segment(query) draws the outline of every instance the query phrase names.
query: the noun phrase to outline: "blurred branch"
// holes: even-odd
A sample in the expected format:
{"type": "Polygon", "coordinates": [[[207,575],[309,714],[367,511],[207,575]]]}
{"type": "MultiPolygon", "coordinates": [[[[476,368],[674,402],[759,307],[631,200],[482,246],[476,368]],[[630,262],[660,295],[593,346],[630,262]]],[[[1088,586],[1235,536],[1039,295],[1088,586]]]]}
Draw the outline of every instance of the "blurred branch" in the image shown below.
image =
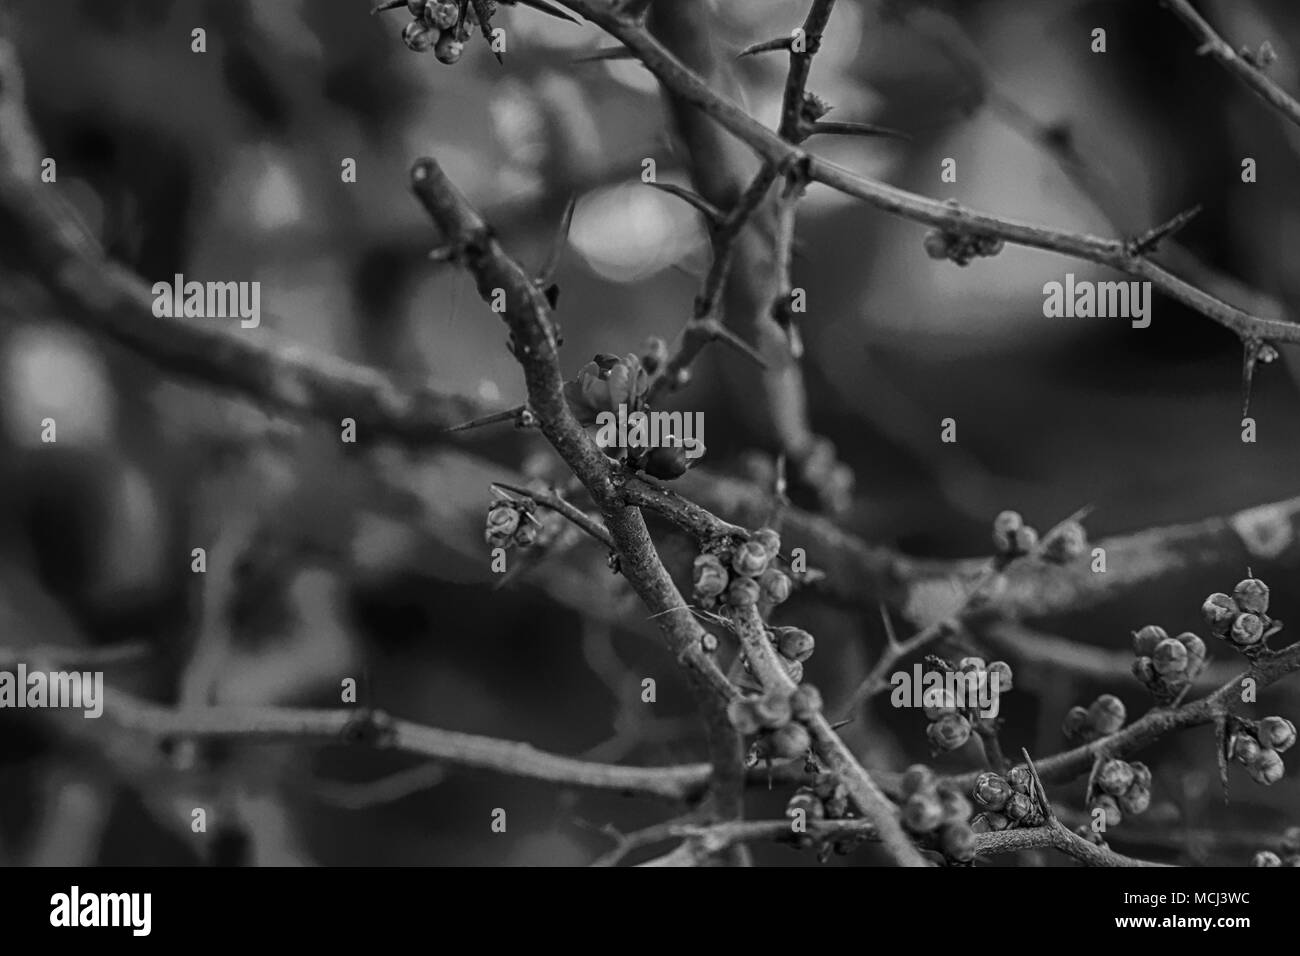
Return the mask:
{"type": "Polygon", "coordinates": [[[710,771],[707,765],[688,765],[660,768],[618,766],[585,761],[538,750],[528,744],[424,726],[372,710],[350,709],[321,710],[238,706],[175,710],[136,698],[122,691],[106,687],[105,715],[122,726],[164,740],[184,739],[259,742],[288,740],[362,744],[412,754],[465,768],[488,771],[586,789],[604,790],[683,801],[695,794],[710,771]]]}
{"type": "Polygon", "coordinates": [[[1010,243],[1051,251],[1107,266],[1148,282],[1168,296],[1246,338],[1300,344],[1300,324],[1255,315],[1229,304],[1176,276],[1133,249],[1126,239],[1109,239],[1017,221],[924,197],[856,174],[784,141],[715,89],[648,33],[639,21],[625,17],[618,6],[592,0],[574,0],[573,8],[624,43],[679,100],[700,110],[784,173],[801,164],[810,179],[862,200],[878,209],[955,234],[999,237],[1010,243]]]}
{"type": "MultiPolygon", "coordinates": [[[[742,92],[729,58],[720,54],[713,38],[710,7],[695,0],[658,0],[651,7],[648,30],[609,4],[582,4],[589,11],[599,7],[597,23],[626,43],[627,37],[611,27],[615,22],[643,39],[711,94],[706,98],[680,84],[664,82],[679,138],[686,148],[693,185],[713,206],[728,213],[711,231],[713,257],[680,348],[669,367],[674,379],[663,379],[671,386],[682,381],[687,367],[709,338],[701,333],[719,319],[762,358],[763,368],[735,368],[731,387],[754,398],[738,405],[751,416],[748,425],[755,433],[766,435],[797,464],[808,456],[815,442],[808,420],[803,376],[786,333],[773,318],[771,308],[780,291],[780,278],[773,269],[777,222],[768,197],[771,185],[791,168],[772,155],[759,162],[710,118],[720,108],[746,115],[730,101],[742,92]]],[[[628,43],[634,53],[645,62],[643,51],[628,43]]]]}
{"type": "MultiPolygon", "coordinates": [[[[963,74],[970,87],[981,91],[984,105],[1005,124],[1052,159],[1073,184],[1091,202],[1115,230],[1128,234],[1139,225],[1132,221],[1133,204],[1117,193],[1113,182],[1078,152],[1066,121],[1041,122],[1003,88],[959,19],[935,7],[921,8],[894,0],[882,0],[881,7],[892,17],[934,44],[963,74]]],[[[1241,301],[1249,311],[1270,319],[1284,321],[1285,309],[1279,300],[1214,268],[1172,237],[1166,236],[1159,239],[1159,254],[1171,267],[1220,299],[1241,301]]]]}
{"type": "Polygon", "coordinates": [[[1198,55],[1210,55],[1230,73],[1237,77],[1257,95],[1291,123],[1300,126],[1300,103],[1274,83],[1258,65],[1250,62],[1233,49],[1192,6],[1187,0],[1160,0],[1202,42],[1197,51],[1198,55]]]}

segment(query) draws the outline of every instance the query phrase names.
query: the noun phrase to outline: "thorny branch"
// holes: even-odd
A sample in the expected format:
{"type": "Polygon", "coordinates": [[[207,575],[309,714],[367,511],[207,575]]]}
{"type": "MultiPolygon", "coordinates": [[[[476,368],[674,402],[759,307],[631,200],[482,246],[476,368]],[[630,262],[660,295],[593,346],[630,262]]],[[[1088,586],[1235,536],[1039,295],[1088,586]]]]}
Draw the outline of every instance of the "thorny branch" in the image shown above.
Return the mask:
{"type": "Polygon", "coordinates": [[[1142,254],[1134,255],[1129,241],[1068,232],[996,216],[921,196],[851,172],[788,143],[711,87],[650,35],[639,21],[624,16],[618,6],[592,0],[575,0],[570,6],[626,45],[676,97],[702,111],[784,173],[801,163],[810,179],[860,199],[884,211],[953,233],[995,236],[1012,243],[1059,253],[1107,266],[1149,282],[1170,297],[1244,337],[1291,344],[1300,343],[1300,324],[1254,315],[1221,300],[1165,270],[1142,254]]]}
{"type": "Polygon", "coordinates": [[[1300,126],[1300,102],[1284,91],[1266,75],[1260,65],[1250,62],[1227,43],[1187,0],[1160,0],[1202,43],[1197,49],[1198,54],[1211,56],[1292,124],[1300,126]]]}
{"type": "MultiPolygon", "coordinates": [[[[13,166],[11,149],[0,185],[0,224],[15,238],[10,265],[30,267],[65,305],[68,319],[175,372],[247,395],[276,410],[327,418],[349,416],[384,439],[423,444],[468,415],[461,400],[428,387],[402,388],[377,371],[217,327],[154,319],[148,286],[104,257],[60,206],[13,166]]],[[[722,706],[737,693],[701,645],[702,632],[659,559],[641,517],[641,507],[658,511],[701,539],[746,535],[685,499],[624,478],[591,440],[566,405],[558,358],[558,337],[542,288],[502,251],[491,232],[430,159],[419,161],[412,172],[415,192],[485,296],[504,288],[509,305],[505,316],[541,429],[591,494],[607,524],[583,528],[618,551],[622,571],[654,614],[668,644],[693,675],[710,720],[715,808],[734,838],[691,832],[682,854],[709,857],[772,824],[738,822],[743,783],[737,735],[726,722],[722,706]]],[[[651,36],[625,5],[572,0],[568,5],[606,29],[656,74],[678,103],[698,111],[754,150],[762,165],[735,202],[721,203],[720,233],[736,241],[778,178],[818,181],[892,213],[953,232],[986,235],[1107,265],[1151,282],[1172,297],[1248,339],[1300,343],[1300,326],[1239,309],[1167,272],[1131,241],[1074,234],[943,204],[849,172],[803,150],[789,111],[802,100],[815,43],[793,57],[780,130],[773,133],[717,91],[651,36]]],[[[632,768],[595,764],[537,752],[524,745],[423,728],[373,712],[250,710],[174,711],[117,696],[127,724],[159,736],[277,738],[285,736],[362,739],[461,764],[584,786],[679,798],[697,789],[709,767],[632,768]]],[[[1271,557],[1295,547],[1297,499],[1232,517],[1111,540],[1114,575],[1082,577],[1041,568],[1010,581],[996,608],[1036,614],[1080,606],[1180,568],[1210,562],[1203,545],[1239,547],[1271,557]]],[[[1213,722],[1227,713],[1241,680],[1248,676],[1265,685],[1300,667],[1300,644],[1260,661],[1207,697],[1172,709],[1156,709],[1124,730],[1041,762],[1044,779],[1069,779],[1091,766],[1097,757],[1129,754],[1170,731],[1213,722]]],[[[967,574],[967,566],[917,562],[866,545],[807,515],[804,530],[822,535],[827,565],[838,558],[920,617],[917,587],[967,574]]],[[[918,863],[919,855],[899,826],[892,806],[821,715],[807,721],[816,749],[846,784],[869,825],[899,862],[918,863]]],[[[1182,0],[1167,2],[1207,42],[1206,49],[1292,121],[1300,120],[1300,106],[1238,55],[1182,0]]],[[[982,835],[980,853],[1047,845],[1097,865],[1141,865],[1081,840],[1058,825],[1043,830],[982,835]]],[[[789,684],[755,610],[740,619],[741,640],[752,669],[768,687],[789,684]]],[[[819,38],[834,1],[814,0],[804,31],[819,38]]],[[[713,295],[725,284],[733,252],[714,248],[713,295]]],[[[778,235],[779,259],[787,259],[789,234],[778,235]]],[[[712,303],[705,297],[702,320],[712,317],[712,303]]],[[[678,357],[675,375],[691,361],[678,357]]],[[[792,205],[784,229],[793,228],[792,205]]]]}

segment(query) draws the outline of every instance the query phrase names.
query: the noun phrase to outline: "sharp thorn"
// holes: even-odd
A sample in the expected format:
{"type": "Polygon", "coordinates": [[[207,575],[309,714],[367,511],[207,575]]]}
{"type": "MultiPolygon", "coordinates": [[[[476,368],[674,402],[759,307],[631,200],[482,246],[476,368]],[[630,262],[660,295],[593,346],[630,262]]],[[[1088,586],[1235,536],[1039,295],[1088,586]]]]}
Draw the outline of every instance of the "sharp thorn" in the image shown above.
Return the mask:
{"type": "Polygon", "coordinates": [[[747,46],[737,54],[737,59],[765,52],[788,51],[792,49],[792,37],[786,36],[771,40],[763,41],[747,46]]]}

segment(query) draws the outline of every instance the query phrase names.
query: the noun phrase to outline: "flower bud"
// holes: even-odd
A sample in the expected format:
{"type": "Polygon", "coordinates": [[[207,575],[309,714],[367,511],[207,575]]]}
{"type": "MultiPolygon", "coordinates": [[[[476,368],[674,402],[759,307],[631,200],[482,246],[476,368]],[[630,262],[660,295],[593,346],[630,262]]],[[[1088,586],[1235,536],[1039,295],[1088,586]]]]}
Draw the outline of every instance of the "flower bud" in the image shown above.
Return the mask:
{"type": "Polygon", "coordinates": [[[964,822],[949,822],[944,825],[940,835],[940,847],[945,856],[959,862],[969,862],[974,858],[976,845],[975,834],[971,827],[964,822]]]}
{"type": "Polygon", "coordinates": [[[1103,763],[1096,777],[1096,784],[1104,792],[1117,797],[1127,791],[1133,783],[1135,776],[1130,766],[1123,760],[1116,758],[1112,758],[1103,763]]]}
{"type": "Polygon", "coordinates": [[[649,449],[642,457],[639,464],[640,469],[651,476],[667,481],[675,480],[685,474],[691,467],[693,460],[688,454],[685,446],[676,442],[674,436],[665,436],[665,444],[649,449]]]}
{"type": "Polygon", "coordinates": [[[986,671],[990,687],[996,688],[998,694],[1013,690],[1013,673],[1011,667],[1004,661],[994,661],[988,664],[986,671]]]}
{"type": "Polygon", "coordinates": [[[1145,685],[1150,685],[1156,680],[1157,676],[1152,659],[1147,656],[1142,656],[1135,659],[1131,668],[1133,675],[1145,685]]]}
{"type": "Polygon", "coordinates": [[[1034,528],[1026,525],[1018,529],[1013,536],[1013,553],[1017,555],[1024,555],[1034,550],[1038,543],[1038,534],[1034,528]]]}
{"type": "Polygon", "coordinates": [[[1014,791],[1023,794],[1030,794],[1033,787],[1033,778],[1027,767],[1022,765],[1014,766],[1007,774],[1006,779],[1014,791]]]}
{"type": "Polygon", "coordinates": [[[526,520],[520,522],[514,533],[513,538],[514,543],[523,550],[535,544],[540,533],[540,529],[534,521],[526,520]]]}
{"type": "Polygon", "coordinates": [[[1145,763],[1136,761],[1129,764],[1134,774],[1134,785],[1150,790],[1152,775],[1150,768],[1145,763]]]}
{"type": "Polygon", "coordinates": [[[811,684],[801,684],[794,692],[791,697],[792,714],[796,719],[805,720],[810,718],[821,711],[823,707],[822,696],[817,688],[811,684]]]}
{"type": "Polygon", "coordinates": [[[1025,794],[1016,792],[1008,800],[1003,812],[1008,819],[1015,823],[1021,823],[1031,816],[1035,809],[1033,801],[1025,794]]]}
{"type": "Polygon", "coordinates": [[[999,513],[994,519],[993,528],[995,535],[1011,536],[1024,525],[1022,516],[1017,512],[1010,510],[1006,510],[999,513]]]}
{"type": "Polygon", "coordinates": [[[642,364],[646,372],[652,375],[658,372],[667,365],[670,359],[670,352],[667,342],[660,336],[649,336],[644,344],[641,358],[642,364]]]}
{"type": "Polygon", "coordinates": [[[1217,592],[1208,596],[1202,606],[1202,614],[1214,634],[1220,637],[1226,636],[1240,610],[1234,599],[1230,596],[1221,592],[1217,592]]]}
{"type": "Polygon", "coordinates": [[[409,12],[412,16],[417,18],[421,16],[425,11],[428,0],[406,0],[406,5],[409,12]]]}
{"type": "Polygon", "coordinates": [[[805,661],[812,656],[815,648],[815,639],[809,632],[795,627],[773,628],[777,635],[777,648],[781,655],[792,660],[805,661]]]}
{"type": "Polygon", "coordinates": [[[1270,851],[1264,850],[1256,853],[1252,859],[1251,865],[1255,867],[1278,867],[1282,866],[1282,860],[1277,854],[1270,851]]]}
{"type": "Polygon", "coordinates": [[[925,789],[911,795],[904,801],[901,812],[901,817],[905,827],[916,833],[929,833],[939,827],[944,818],[943,808],[937,796],[925,789]]]}
{"type": "Polygon", "coordinates": [[[921,764],[916,764],[911,766],[904,772],[901,782],[902,793],[909,796],[919,791],[932,788],[935,781],[935,776],[933,772],[928,766],[921,764]]]}
{"type": "Polygon", "coordinates": [[[731,581],[727,591],[727,602],[735,608],[747,608],[756,605],[760,597],[761,589],[757,582],[751,578],[743,577],[736,577],[731,581]]]}
{"type": "Polygon", "coordinates": [[[597,354],[579,373],[578,379],[581,396],[592,412],[609,411],[617,412],[620,405],[634,406],[639,403],[648,387],[648,377],[637,356],[630,354],[622,358],[605,353],[597,354]]]}
{"type": "Polygon", "coordinates": [[[1078,521],[1066,521],[1050,530],[1043,543],[1043,557],[1051,563],[1065,564],[1077,559],[1084,554],[1087,548],[1086,532],[1078,521]]]}
{"type": "Polygon", "coordinates": [[[1187,670],[1188,662],[1188,652],[1182,643],[1173,638],[1165,638],[1158,643],[1153,654],[1153,666],[1156,672],[1162,676],[1173,675],[1180,675],[1187,670]]]}
{"type": "Polygon", "coordinates": [[[769,560],[774,558],[780,553],[781,541],[779,534],[773,528],[765,527],[754,531],[749,540],[762,546],[769,560]]]}
{"type": "Polygon", "coordinates": [[[927,735],[931,743],[940,750],[949,751],[958,749],[969,740],[971,729],[969,722],[963,717],[953,712],[942,716],[927,727],[927,735]]]}
{"type": "Polygon", "coordinates": [[[940,788],[938,792],[943,809],[945,822],[960,822],[965,823],[973,814],[973,808],[969,800],[955,787],[948,785],[940,788]]]}
{"type": "Polygon", "coordinates": [[[733,569],[739,574],[746,576],[755,577],[761,574],[767,566],[769,560],[767,552],[763,545],[756,541],[751,540],[742,543],[736,547],[732,562],[733,569]]]}
{"type": "Polygon", "coordinates": [[[773,604],[783,603],[789,597],[792,590],[792,584],[790,578],[781,571],[775,568],[768,568],[762,575],[760,579],[761,592],[765,599],[773,604]]]}
{"type": "Polygon", "coordinates": [[[785,812],[786,817],[794,818],[801,809],[805,815],[805,819],[809,821],[822,820],[825,816],[825,808],[823,802],[810,790],[806,788],[800,788],[788,801],[785,812]]]}
{"type": "Polygon", "coordinates": [[[695,558],[693,569],[694,594],[699,598],[720,596],[726,589],[730,578],[721,560],[714,554],[701,554],[695,558]]]}
{"type": "Polygon", "coordinates": [[[520,525],[520,510],[505,502],[492,505],[487,514],[485,533],[485,538],[488,544],[495,547],[506,545],[520,525]]]}
{"type": "Polygon", "coordinates": [[[1291,721],[1279,716],[1270,716],[1262,719],[1258,725],[1257,736],[1261,745],[1272,749],[1280,753],[1287,751],[1296,741],[1296,727],[1291,721]]]}
{"type": "Polygon", "coordinates": [[[1251,646],[1262,640],[1264,627],[1261,619],[1253,613],[1242,613],[1236,617],[1231,627],[1230,638],[1233,643],[1241,647],[1251,646]]]}
{"type": "Polygon", "coordinates": [[[1125,814],[1138,815],[1145,812],[1150,805],[1151,793],[1147,787],[1139,785],[1135,782],[1126,792],[1117,796],[1118,805],[1125,814]]]}
{"type": "Polygon", "coordinates": [[[727,715],[731,724],[740,734],[748,736],[757,733],[761,726],[761,722],[752,700],[747,698],[735,698],[727,705],[727,715]]]}
{"type": "Polygon", "coordinates": [[[1252,762],[1247,765],[1247,771],[1256,782],[1268,786],[1279,781],[1284,774],[1284,764],[1282,759],[1276,751],[1267,749],[1261,749],[1252,762]]]}
{"type": "Polygon", "coordinates": [[[1155,647],[1162,641],[1170,637],[1163,628],[1155,625],[1146,625],[1133,634],[1134,652],[1140,656],[1154,656],[1155,647]]]}
{"type": "Polygon", "coordinates": [[[798,722],[791,721],[772,731],[767,739],[769,752],[776,758],[791,759],[801,756],[807,752],[811,746],[810,736],[806,728],[798,722]]]}
{"type": "Polygon", "coordinates": [[[985,671],[987,666],[985,660],[978,657],[970,656],[961,659],[958,668],[962,673],[981,672],[985,671]]]}
{"type": "Polygon", "coordinates": [[[424,18],[429,25],[440,30],[451,30],[456,26],[458,18],[458,8],[455,2],[438,2],[438,0],[428,2],[424,12],[424,18]]]}
{"type": "MultiPolygon", "coordinates": [[[[953,691],[944,689],[939,696],[941,701],[928,704],[922,709],[927,720],[934,721],[948,714],[956,714],[958,710],[956,697],[953,691]]],[[[933,700],[932,695],[927,694],[923,699],[929,698],[933,700]]]]}
{"type": "Polygon", "coordinates": [[[1248,578],[1238,582],[1234,589],[1233,597],[1238,607],[1243,611],[1259,615],[1266,614],[1269,606],[1269,588],[1264,582],[1256,578],[1248,578]]]}
{"type": "Polygon", "coordinates": [[[801,662],[789,659],[782,656],[778,658],[781,665],[784,670],[793,683],[798,684],[802,681],[804,672],[803,664],[801,662]]]}
{"type": "Polygon", "coordinates": [[[923,247],[930,258],[937,260],[947,259],[950,242],[947,234],[937,228],[926,231],[923,241],[923,247]]]}
{"type": "Polygon", "coordinates": [[[985,771],[978,777],[973,790],[974,799],[984,809],[994,811],[1001,811],[1014,792],[1008,782],[1002,776],[990,771],[985,771]]]}
{"type": "Polygon", "coordinates": [[[1280,846],[1282,850],[1286,855],[1291,856],[1300,855],[1300,826],[1293,826],[1287,828],[1284,832],[1280,846]]]}
{"type": "Polygon", "coordinates": [[[1103,694],[1094,700],[1088,710],[1089,721],[1094,729],[1101,735],[1107,735],[1117,732],[1123,725],[1126,719],[1126,709],[1122,701],[1113,694],[1103,694]]]}
{"type": "Polygon", "coordinates": [[[1245,733],[1238,733],[1233,735],[1229,742],[1229,756],[1246,765],[1253,763],[1256,759],[1261,749],[1259,742],[1253,737],[1245,733]]]}
{"type": "Polygon", "coordinates": [[[1081,706],[1073,706],[1067,713],[1063,721],[1062,730],[1067,739],[1075,740],[1087,737],[1094,728],[1089,709],[1081,706]]]}
{"type": "Polygon", "coordinates": [[[789,697],[779,692],[770,692],[755,700],[755,712],[761,725],[770,729],[779,728],[789,723],[792,716],[792,710],[791,701],[789,697]]]}
{"type": "Polygon", "coordinates": [[[1205,641],[1190,631],[1184,631],[1178,635],[1178,640],[1187,650],[1187,670],[1200,670],[1201,663],[1205,662],[1205,641]]]}
{"type": "Polygon", "coordinates": [[[1116,798],[1108,794],[1103,793],[1094,796],[1090,804],[1090,810],[1102,809],[1104,813],[1105,824],[1107,828],[1119,825],[1122,820],[1122,814],[1116,798]]]}
{"type": "Polygon", "coordinates": [[[459,61],[463,53],[464,45],[463,41],[457,39],[451,31],[444,31],[438,39],[434,49],[436,59],[443,64],[452,65],[459,61]]]}

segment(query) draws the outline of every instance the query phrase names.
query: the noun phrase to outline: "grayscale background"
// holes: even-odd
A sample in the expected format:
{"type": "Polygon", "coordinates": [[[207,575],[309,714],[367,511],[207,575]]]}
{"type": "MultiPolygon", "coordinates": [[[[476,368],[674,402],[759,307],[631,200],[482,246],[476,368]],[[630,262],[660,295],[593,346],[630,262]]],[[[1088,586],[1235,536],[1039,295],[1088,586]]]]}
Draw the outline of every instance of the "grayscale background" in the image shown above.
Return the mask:
{"type": "MultiPolygon", "coordinates": [[[[502,424],[440,439],[414,454],[371,444],[341,446],[334,426],[273,416],[227,392],[165,372],[71,323],[27,269],[21,246],[0,230],[0,645],[11,661],[35,644],[97,650],[111,686],[169,705],[196,679],[224,706],[337,707],[340,679],[356,678],[363,702],[415,721],[615,763],[664,766],[704,759],[703,731],[680,671],[600,547],[567,532],[499,580],[482,539],[490,481],[559,477],[561,465],[540,436],[502,424]],[[208,573],[190,573],[190,548],[208,548],[208,573]],[[57,446],[38,441],[43,417],[58,420],[57,446]],[[641,678],[658,680],[657,703],[640,703],[641,678]]],[[[651,75],[635,62],[575,62],[610,40],[522,8],[503,11],[511,48],[500,66],[476,37],[454,68],[406,50],[399,37],[405,10],[369,16],[366,0],[21,0],[0,5],[5,83],[20,74],[33,132],[58,165],[58,189],[113,258],[151,283],[174,275],[261,281],[263,326],[311,348],[467,395],[466,408],[508,408],[525,395],[504,331],[462,270],[426,259],[438,237],[407,186],[413,159],[433,154],[522,262],[545,262],[568,198],[578,205],[557,275],[568,374],[597,352],[625,353],[681,330],[707,260],[707,235],[690,206],[639,183],[642,158],[655,157],[661,180],[688,183],[688,164],[651,75]],[[358,183],[339,182],[342,158],[357,159],[358,183]],[[193,27],[207,29],[208,53],[189,52],[193,27]]],[[[1152,327],[1133,331],[1124,319],[1044,319],[1041,286],[1068,273],[1113,279],[1088,264],[1018,247],[963,268],[925,256],[922,228],[814,186],[800,209],[795,281],[810,292],[802,364],[812,425],[853,469],[857,485],[839,527],[921,559],[987,555],[991,516],[1012,507],[1042,529],[1088,505],[1093,539],[1220,515],[1300,494],[1300,400],[1292,351],[1258,373],[1252,403],[1260,440],[1241,443],[1241,348],[1233,334],[1157,295],[1152,327]],[[958,445],[939,444],[939,420],[958,418],[958,445]]],[[[871,177],[1015,218],[1106,236],[1133,235],[1199,202],[1204,210],[1178,237],[1203,262],[1293,310],[1300,296],[1298,134],[1195,48],[1195,38],[1155,2],[839,2],[810,84],[843,118],[895,127],[912,138],[814,140],[816,151],[871,177]],[[1241,157],[1258,159],[1259,182],[1240,183],[1241,157]],[[1108,30],[1108,53],[1088,52],[1092,28],[1108,30]],[[958,159],[958,183],[939,182],[942,158],[958,159]]],[[[0,711],[0,863],[23,864],[584,865],[614,846],[604,827],[630,832],[683,811],[655,800],[575,790],[332,742],[222,743],[178,754],[104,720],[0,711]],[[207,835],[189,832],[190,807],[212,808],[207,835]],[[509,808],[508,833],[489,832],[493,807],[509,808]]],[[[1115,850],[1171,861],[1242,865],[1298,820],[1296,771],[1266,790],[1233,768],[1231,805],[1219,797],[1212,731],[1199,727],[1143,754],[1155,773],[1153,808],[1111,835],[1115,850]]],[[[1201,599],[1246,575],[1247,553],[1228,549],[1077,613],[1030,621],[1039,631],[1122,656],[1137,626],[1199,629],[1201,599]]],[[[771,466],[775,432],[738,357],[714,347],[673,406],[706,413],[705,475],[756,476],[771,466]]],[[[844,702],[885,641],[877,609],[801,593],[776,612],[819,638],[806,672],[829,702],[844,702]]],[[[1004,707],[1004,744],[1045,754],[1061,749],[1064,709],[1113,691],[1138,715],[1150,702],[1136,681],[1024,666],[1004,707]]],[[[758,119],[776,123],[786,57],[732,58],[744,45],[790,32],[807,11],[795,0],[716,0],[713,38],[758,119]]],[[[898,771],[919,760],[953,773],[978,766],[976,747],[930,759],[923,716],[879,701],[842,731],[868,768],[898,771]]],[[[1274,44],[1280,85],[1300,90],[1300,11],[1284,0],[1222,0],[1200,6],[1226,36],[1274,44]]],[[[1272,584],[1275,617],[1300,620],[1300,543],[1253,571],[1272,584]]],[[[654,523],[668,568],[689,589],[690,544],[654,523]]],[[[747,816],[779,818],[792,785],[751,788],[747,816]]],[[[815,853],[758,842],[756,862],[816,866],[815,853]]],[[[1297,716],[1295,688],[1270,690],[1252,713],[1297,716]]],[[[1061,857],[1035,853],[994,858],[995,865],[1071,865],[1061,857]]],[[[886,859],[869,845],[828,865],[873,865],[886,859]]],[[[1083,781],[1053,791],[1078,815],[1083,781]]],[[[0,137],[13,135],[16,111],[5,107],[0,137]]]]}

